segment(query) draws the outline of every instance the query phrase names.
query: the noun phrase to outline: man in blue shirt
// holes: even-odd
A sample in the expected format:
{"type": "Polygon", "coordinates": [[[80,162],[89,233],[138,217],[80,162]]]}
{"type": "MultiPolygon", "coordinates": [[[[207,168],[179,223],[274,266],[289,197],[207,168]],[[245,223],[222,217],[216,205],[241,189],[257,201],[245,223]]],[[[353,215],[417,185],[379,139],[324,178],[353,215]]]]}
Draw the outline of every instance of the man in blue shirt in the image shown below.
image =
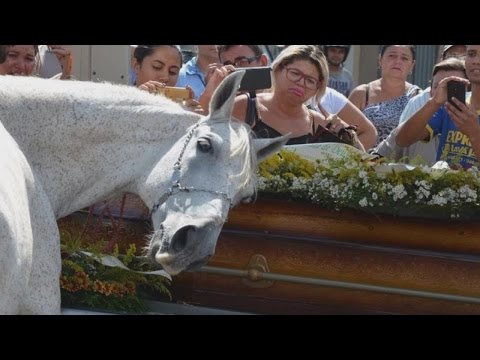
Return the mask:
{"type": "Polygon", "coordinates": [[[219,59],[216,45],[197,45],[198,51],[197,55],[185,64],[183,66],[180,71],[176,86],[183,87],[190,86],[193,90],[195,95],[195,99],[199,100],[200,95],[204,92],[206,84],[205,79],[206,74],[209,69],[209,65],[213,63],[218,63],[219,59]]]}

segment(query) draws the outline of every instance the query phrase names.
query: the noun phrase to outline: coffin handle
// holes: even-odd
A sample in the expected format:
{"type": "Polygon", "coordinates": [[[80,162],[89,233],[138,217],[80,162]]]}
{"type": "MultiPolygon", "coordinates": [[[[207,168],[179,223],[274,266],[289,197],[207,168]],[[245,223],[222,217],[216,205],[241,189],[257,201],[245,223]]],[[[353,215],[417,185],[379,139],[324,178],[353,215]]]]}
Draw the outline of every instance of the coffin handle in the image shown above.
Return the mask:
{"type": "Polygon", "coordinates": [[[267,260],[262,254],[256,254],[252,256],[246,269],[246,278],[241,279],[244,284],[252,288],[267,288],[273,286],[274,282],[273,280],[262,280],[263,274],[270,272],[268,265],[267,260]]]}

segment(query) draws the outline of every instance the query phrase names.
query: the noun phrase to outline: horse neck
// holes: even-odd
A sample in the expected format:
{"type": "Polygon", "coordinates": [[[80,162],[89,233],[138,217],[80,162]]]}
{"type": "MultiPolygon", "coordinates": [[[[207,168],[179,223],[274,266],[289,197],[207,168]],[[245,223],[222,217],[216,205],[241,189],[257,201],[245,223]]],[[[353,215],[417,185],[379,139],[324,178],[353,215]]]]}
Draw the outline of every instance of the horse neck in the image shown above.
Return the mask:
{"type": "Polygon", "coordinates": [[[7,117],[2,114],[1,119],[7,129],[20,145],[35,173],[47,193],[57,218],[62,217],[122,190],[130,190],[129,186],[137,178],[152,167],[185,132],[187,128],[199,120],[200,116],[182,109],[171,101],[142,93],[134,89],[106,84],[52,82],[47,87],[33,79],[33,84],[18,91],[5,92],[9,99],[1,109],[7,112],[7,117]]]}

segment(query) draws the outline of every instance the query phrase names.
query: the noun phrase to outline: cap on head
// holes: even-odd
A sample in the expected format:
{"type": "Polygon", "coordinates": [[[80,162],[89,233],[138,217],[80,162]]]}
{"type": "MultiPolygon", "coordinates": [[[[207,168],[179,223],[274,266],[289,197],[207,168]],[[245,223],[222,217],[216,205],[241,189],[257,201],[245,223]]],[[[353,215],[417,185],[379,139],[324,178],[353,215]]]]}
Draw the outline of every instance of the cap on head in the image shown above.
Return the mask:
{"type": "Polygon", "coordinates": [[[448,50],[454,46],[455,45],[444,45],[442,53],[442,55],[446,55],[445,54],[448,50]]]}
{"type": "Polygon", "coordinates": [[[453,47],[457,46],[461,46],[465,47],[466,50],[466,45],[444,45],[442,53],[442,59],[445,59],[448,51],[453,47]]]}
{"type": "Polygon", "coordinates": [[[333,47],[344,48],[345,50],[345,56],[343,60],[343,62],[347,59],[350,49],[351,45],[323,45],[323,51],[326,56],[328,49],[328,48],[333,47]]]}

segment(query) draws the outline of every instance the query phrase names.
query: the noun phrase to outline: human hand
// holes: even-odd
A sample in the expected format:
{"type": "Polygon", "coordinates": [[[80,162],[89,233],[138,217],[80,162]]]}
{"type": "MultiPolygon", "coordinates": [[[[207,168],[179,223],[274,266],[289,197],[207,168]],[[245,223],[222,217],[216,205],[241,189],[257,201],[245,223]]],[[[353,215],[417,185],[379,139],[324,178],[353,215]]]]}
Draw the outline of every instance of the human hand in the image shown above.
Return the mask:
{"type": "Polygon", "coordinates": [[[193,99],[188,99],[190,100],[186,100],[183,102],[183,106],[189,111],[190,111],[203,115],[205,115],[205,112],[202,106],[197,100],[193,99]]]}
{"type": "Polygon", "coordinates": [[[166,85],[163,83],[157,81],[151,80],[149,81],[144,83],[138,86],[139,89],[145,91],[147,91],[152,94],[156,94],[160,89],[165,87],[166,85]]]}
{"type": "Polygon", "coordinates": [[[447,86],[448,82],[453,81],[458,81],[463,83],[467,85],[471,83],[466,79],[460,77],[454,76],[450,76],[443,79],[439,82],[434,94],[432,98],[436,105],[440,107],[441,106],[445,104],[448,100],[448,93],[447,86]]]}
{"type": "Polygon", "coordinates": [[[188,85],[187,84],[186,88],[190,93],[190,98],[186,100],[183,101],[183,105],[190,111],[204,115],[205,115],[205,112],[202,106],[199,101],[195,100],[195,95],[193,89],[188,85]]]}
{"type": "Polygon", "coordinates": [[[205,76],[206,83],[206,87],[203,93],[200,95],[199,99],[203,109],[204,109],[204,115],[208,115],[210,101],[214,92],[219,85],[228,74],[235,71],[235,67],[231,65],[224,66],[221,64],[215,63],[209,65],[209,68],[205,76]]]}
{"type": "Polygon", "coordinates": [[[205,76],[206,88],[216,89],[226,76],[235,71],[237,71],[233,65],[228,65],[224,66],[221,64],[215,63],[210,65],[205,76]]]}
{"type": "Polygon", "coordinates": [[[211,77],[216,69],[221,67],[223,65],[220,63],[212,63],[210,64],[209,64],[206,72],[204,77],[205,81],[205,84],[208,84],[210,80],[211,77]]]}
{"type": "Polygon", "coordinates": [[[195,94],[192,87],[190,85],[186,85],[186,87],[185,87],[189,92],[189,99],[195,99],[195,94]]]}
{"type": "Polygon", "coordinates": [[[333,132],[337,134],[343,129],[344,129],[350,126],[350,125],[341,119],[338,115],[334,114],[331,114],[327,117],[326,122],[327,120],[327,125],[326,127],[333,132]]]}
{"type": "Polygon", "coordinates": [[[474,107],[470,104],[465,104],[455,98],[451,101],[453,101],[458,108],[449,102],[447,102],[445,106],[448,114],[456,126],[460,131],[471,139],[477,137],[480,132],[480,125],[478,122],[478,116],[476,111],[474,107]]]}
{"type": "Polygon", "coordinates": [[[69,79],[71,75],[72,70],[73,60],[72,54],[70,48],[60,45],[48,45],[51,52],[55,54],[62,68],[62,72],[61,79],[69,79]]]}
{"type": "Polygon", "coordinates": [[[349,126],[349,124],[348,124],[341,119],[338,115],[329,113],[320,105],[319,104],[319,109],[321,113],[325,118],[325,123],[326,121],[325,127],[336,134],[337,134],[343,129],[349,126]]]}

